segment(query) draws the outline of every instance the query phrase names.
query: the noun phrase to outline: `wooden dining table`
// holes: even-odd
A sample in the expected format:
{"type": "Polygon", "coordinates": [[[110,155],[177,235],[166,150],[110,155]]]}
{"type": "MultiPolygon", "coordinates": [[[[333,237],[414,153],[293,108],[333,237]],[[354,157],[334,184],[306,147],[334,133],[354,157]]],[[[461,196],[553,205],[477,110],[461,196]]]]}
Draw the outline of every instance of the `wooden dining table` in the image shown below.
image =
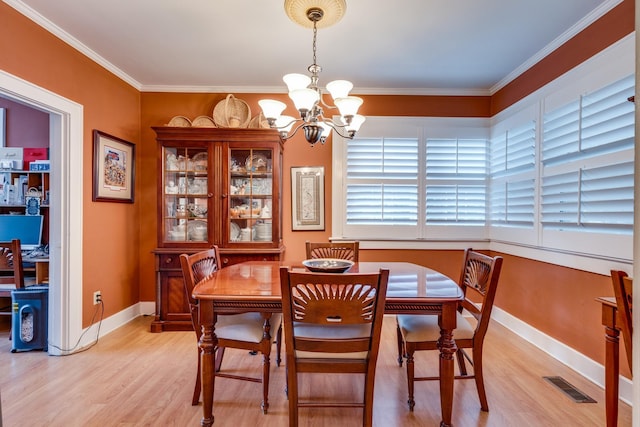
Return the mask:
{"type": "MultiPolygon", "coordinates": [[[[215,380],[214,374],[216,338],[214,320],[216,314],[247,312],[281,313],[282,307],[279,272],[280,265],[303,269],[302,264],[279,261],[248,261],[223,268],[196,285],[193,291],[193,297],[199,300],[198,307],[202,331],[198,346],[202,351],[201,375],[202,379],[203,411],[202,426],[210,426],[214,424],[213,403],[215,380]]],[[[462,291],[455,281],[439,272],[423,266],[404,262],[358,262],[344,274],[377,272],[382,268],[389,269],[389,279],[385,305],[385,314],[421,314],[438,315],[441,332],[441,340],[439,364],[440,376],[441,426],[451,426],[454,377],[454,355],[457,349],[452,333],[456,327],[456,310],[459,302],[463,297],[462,291]]]]}

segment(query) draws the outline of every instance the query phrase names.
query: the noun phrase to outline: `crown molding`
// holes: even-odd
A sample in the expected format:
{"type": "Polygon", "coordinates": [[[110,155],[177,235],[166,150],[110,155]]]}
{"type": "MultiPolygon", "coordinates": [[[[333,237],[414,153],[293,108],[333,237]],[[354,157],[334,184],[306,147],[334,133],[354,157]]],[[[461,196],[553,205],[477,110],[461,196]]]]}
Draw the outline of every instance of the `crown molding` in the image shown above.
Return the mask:
{"type": "MultiPolygon", "coordinates": [[[[5,3],[53,34],[121,79],[141,92],[230,93],[282,93],[282,88],[268,87],[195,86],[183,85],[144,85],[110,62],[30,7],[19,0],[1,0],[5,3]]],[[[583,19],[569,29],[490,88],[463,89],[457,88],[356,88],[352,91],[357,94],[366,95],[445,96],[491,96],[584,29],[622,2],[624,0],[607,0],[583,19]]]]}
{"type": "Polygon", "coordinates": [[[7,4],[28,18],[54,35],[103,67],[107,70],[138,90],[141,90],[142,85],[136,80],[84,44],[30,7],[19,0],[2,0],[7,4]]]}
{"type": "Polygon", "coordinates": [[[538,52],[506,76],[489,89],[490,96],[494,94],[539,62],[547,56],[572,38],[611,10],[624,0],[607,0],[580,21],[575,24],[570,28],[538,52]]]}

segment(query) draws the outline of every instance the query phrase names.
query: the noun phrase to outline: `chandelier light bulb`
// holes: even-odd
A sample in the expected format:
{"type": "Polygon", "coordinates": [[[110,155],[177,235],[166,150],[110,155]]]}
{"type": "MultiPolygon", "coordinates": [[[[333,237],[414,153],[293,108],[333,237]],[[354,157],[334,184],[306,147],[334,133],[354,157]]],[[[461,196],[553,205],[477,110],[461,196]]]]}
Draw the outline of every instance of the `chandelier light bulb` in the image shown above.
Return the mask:
{"type": "Polygon", "coordinates": [[[285,103],[276,100],[268,99],[258,100],[258,103],[262,110],[263,114],[267,120],[276,120],[282,113],[286,107],[285,103]]]}
{"type": "Polygon", "coordinates": [[[320,97],[319,93],[315,90],[307,88],[299,89],[289,92],[289,96],[295,104],[297,110],[301,111],[310,111],[318,101],[319,101],[320,97]]]}
{"type": "Polygon", "coordinates": [[[329,92],[334,100],[334,101],[339,98],[343,98],[348,96],[353,87],[352,83],[346,80],[335,80],[329,83],[325,86],[329,92]]]}
{"type": "Polygon", "coordinates": [[[283,80],[287,86],[290,93],[295,90],[307,88],[311,83],[311,78],[306,75],[295,73],[291,73],[283,76],[283,80]]]}
{"type": "Polygon", "coordinates": [[[362,98],[357,97],[353,96],[346,96],[348,97],[339,98],[334,101],[340,112],[341,116],[347,118],[347,117],[356,115],[359,108],[363,102],[362,98]]]}
{"type": "Polygon", "coordinates": [[[351,123],[345,126],[345,129],[349,132],[357,132],[366,119],[365,116],[364,116],[357,114],[352,117],[351,122],[351,123]]]}

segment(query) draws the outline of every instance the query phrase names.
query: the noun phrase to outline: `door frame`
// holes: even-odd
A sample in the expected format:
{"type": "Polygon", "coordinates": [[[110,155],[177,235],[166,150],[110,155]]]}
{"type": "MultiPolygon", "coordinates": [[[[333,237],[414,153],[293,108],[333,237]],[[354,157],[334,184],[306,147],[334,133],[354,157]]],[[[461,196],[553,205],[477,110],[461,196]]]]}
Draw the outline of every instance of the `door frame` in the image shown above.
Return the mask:
{"type": "Polygon", "coordinates": [[[82,326],[83,204],[83,133],[84,116],[83,106],[66,98],[0,70],[0,96],[29,106],[49,114],[50,140],[50,200],[49,249],[50,253],[49,268],[48,352],[52,355],[68,354],[81,347],[82,326]]]}

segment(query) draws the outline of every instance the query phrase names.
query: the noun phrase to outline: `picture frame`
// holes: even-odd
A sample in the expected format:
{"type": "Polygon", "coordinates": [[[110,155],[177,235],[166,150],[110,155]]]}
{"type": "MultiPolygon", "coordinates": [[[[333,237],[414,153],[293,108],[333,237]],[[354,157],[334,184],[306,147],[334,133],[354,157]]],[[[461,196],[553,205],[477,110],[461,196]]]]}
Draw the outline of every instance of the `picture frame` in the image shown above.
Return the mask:
{"type": "Polygon", "coordinates": [[[292,231],[325,230],[325,213],[324,204],[325,200],[324,187],[324,167],[310,167],[291,167],[291,174],[292,202],[292,231]]]}
{"type": "Polygon", "coordinates": [[[135,163],[135,144],[94,129],[93,134],[94,150],[93,173],[93,201],[130,203],[134,203],[135,163]]]}

